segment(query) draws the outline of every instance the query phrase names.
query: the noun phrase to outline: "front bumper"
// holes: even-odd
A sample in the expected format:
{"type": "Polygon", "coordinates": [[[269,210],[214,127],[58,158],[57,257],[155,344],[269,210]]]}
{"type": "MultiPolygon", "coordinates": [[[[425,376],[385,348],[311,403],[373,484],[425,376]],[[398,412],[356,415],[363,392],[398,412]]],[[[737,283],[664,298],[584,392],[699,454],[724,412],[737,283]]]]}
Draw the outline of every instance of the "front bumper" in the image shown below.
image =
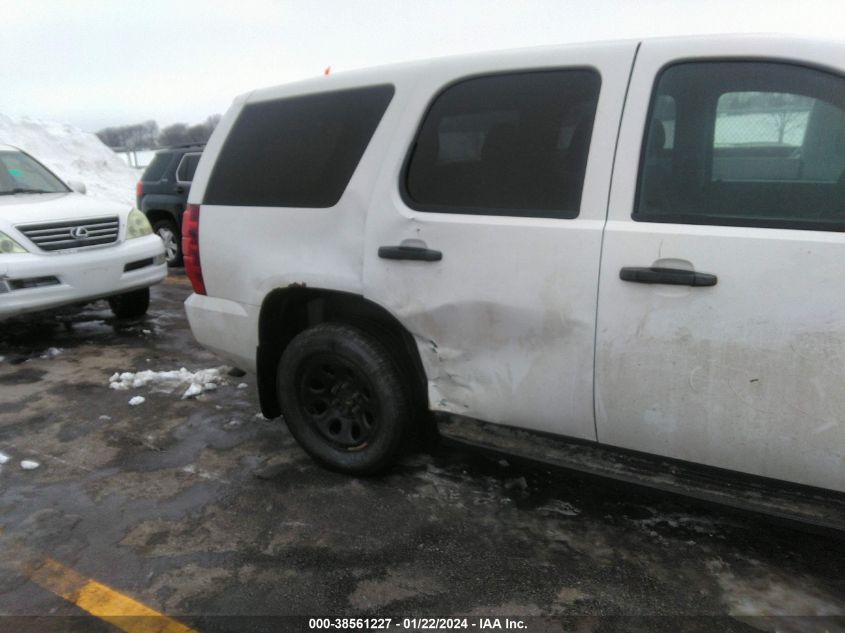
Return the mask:
{"type": "Polygon", "coordinates": [[[89,249],[76,252],[0,255],[0,319],[16,316],[24,313],[54,308],[77,303],[83,303],[133,290],[148,287],[162,281],[167,274],[163,244],[158,236],[150,235],[123,242],[116,246],[89,249]]]}

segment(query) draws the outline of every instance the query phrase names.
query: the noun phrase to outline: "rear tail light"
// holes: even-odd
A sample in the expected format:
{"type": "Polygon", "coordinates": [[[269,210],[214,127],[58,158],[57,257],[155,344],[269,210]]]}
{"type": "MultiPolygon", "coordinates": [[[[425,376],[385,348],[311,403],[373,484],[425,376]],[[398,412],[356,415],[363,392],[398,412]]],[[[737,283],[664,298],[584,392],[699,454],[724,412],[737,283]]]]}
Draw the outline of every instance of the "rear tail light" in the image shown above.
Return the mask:
{"type": "Polygon", "coordinates": [[[200,261],[199,238],[199,227],[200,205],[189,204],[183,214],[182,225],[182,245],[185,270],[195,293],[203,295],[207,295],[200,261]]]}
{"type": "Polygon", "coordinates": [[[136,185],[136,198],[141,199],[139,198],[143,196],[143,181],[138,181],[136,185]]]}

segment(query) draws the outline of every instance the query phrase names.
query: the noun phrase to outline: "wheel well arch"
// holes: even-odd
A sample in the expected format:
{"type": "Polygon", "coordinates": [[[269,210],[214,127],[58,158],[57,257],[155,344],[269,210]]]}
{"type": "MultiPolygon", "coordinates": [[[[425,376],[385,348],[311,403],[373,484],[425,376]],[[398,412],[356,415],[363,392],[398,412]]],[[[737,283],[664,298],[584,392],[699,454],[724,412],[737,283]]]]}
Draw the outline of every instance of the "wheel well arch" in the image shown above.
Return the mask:
{"type": "Polygon", "coordinates": [[[418,350],[412,334],[385,308],[354,293],[292,285],[272,291],[265,297],[260,310],[258,328],[258,347],[256,357],[259,398],[262,412],[267,418],[277,417],[281,412],[276,393],[276,375],[279,359],[289,343],[296,335],[308,328],[323,322],[344,322],[358,327],[380,340],[394,357],[411,385],[415,404],[428,410],[427,379],[418,350]]]}
{"type": "Polygon", "coordinates": [[[173,212],[163,209],[149,209],[145,213],[151,225],[161,220],[170,220],[177,226],[177,230],[181,230],[175,217],[173,212]]]}

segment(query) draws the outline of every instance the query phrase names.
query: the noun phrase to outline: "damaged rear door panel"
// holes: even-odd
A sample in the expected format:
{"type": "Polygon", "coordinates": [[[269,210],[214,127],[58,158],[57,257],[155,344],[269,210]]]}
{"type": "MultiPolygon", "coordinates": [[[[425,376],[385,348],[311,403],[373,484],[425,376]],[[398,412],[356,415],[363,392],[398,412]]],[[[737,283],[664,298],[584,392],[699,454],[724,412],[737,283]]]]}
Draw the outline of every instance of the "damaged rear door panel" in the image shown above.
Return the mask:
{"type": "Polygon", "coordinates": [[[451,65],[420,74],[415,96],[385,161],[367,218],[364,264],[364,296],[392,311],[414,336],[427,374],[429,399],[432,409],[580,438],[595,439],[592,394],[596,293],[601,243],[615,142],[636,42],[626,42],[553,51],[543,49],[503,57],[500,65],[464,63],[459,75],[451,65]]]}

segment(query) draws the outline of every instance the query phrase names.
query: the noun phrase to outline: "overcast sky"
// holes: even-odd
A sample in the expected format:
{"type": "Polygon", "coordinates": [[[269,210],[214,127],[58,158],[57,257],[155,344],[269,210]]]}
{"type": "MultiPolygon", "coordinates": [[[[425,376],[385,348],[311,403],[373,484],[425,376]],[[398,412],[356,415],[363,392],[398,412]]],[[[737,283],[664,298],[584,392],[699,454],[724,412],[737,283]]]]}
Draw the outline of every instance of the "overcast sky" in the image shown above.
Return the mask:
{"type": "Polygon", "coordinates": [[[229,0],[225,2],[187,0],[0,0],[0,60],[0,113],[70,122],[88,131],[155,118],[161,126],[176,122],[196,123],[225,110],[234,96],[252,89],[317,75],[330,64],[333,72],[398,61],[475,51],[600,39],[694,33],[776,31],[844,37],[845,0],[337,0],[229,0]]]}

